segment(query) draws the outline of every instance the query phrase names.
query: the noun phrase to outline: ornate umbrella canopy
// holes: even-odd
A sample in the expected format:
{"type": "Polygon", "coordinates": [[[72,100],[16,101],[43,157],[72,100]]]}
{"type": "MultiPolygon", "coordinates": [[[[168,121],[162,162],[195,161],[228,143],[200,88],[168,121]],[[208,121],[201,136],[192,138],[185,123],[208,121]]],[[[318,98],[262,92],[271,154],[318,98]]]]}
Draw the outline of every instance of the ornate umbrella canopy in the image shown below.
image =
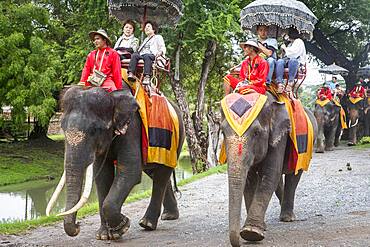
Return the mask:
{"type": "Polygon", "coordinates": [[[359,68],[359,70],[357,72],[357,76],[360,77],[370,77],[370,65],[367,65],[367,66],[359,68]]]}
{"type": "Polygon", "coordinates": [[[334,64],[331,65],[327,66],[326,66],[320,69],[319,68],[319,73],[327,74],[331,74],[336,75],[334,74],[339,74],[343,76],[347,75],[349,71],[346,69],[334,64]]]}
{"type": "Polygon", "coordinates": [[[269,37],[276,37],[282,33],[287,31],[290,27],[294,27],[306,39],[311,39],[313,35],[314,26],[317,22],[317,18],[305,4],[296,0],[256,0],[243,8],[240,14],[240,20],[242,28],[256,33],[256,27],[259,25],[263,25],[270,26],[269,31],[269,37]]]}
{"type": "Polygon", "coordinates": [[[155,21],[158,25],[163,26],[175,26],[180,19],[182,15],[183,5],[181,0],[134,0],[130,1],[126,0],[108,0],[108,4],[109,12],[116,17],[121,21],[126,21],[124,20],[130,19],[134,20],[140,23],[150,20],[155,21]]]}

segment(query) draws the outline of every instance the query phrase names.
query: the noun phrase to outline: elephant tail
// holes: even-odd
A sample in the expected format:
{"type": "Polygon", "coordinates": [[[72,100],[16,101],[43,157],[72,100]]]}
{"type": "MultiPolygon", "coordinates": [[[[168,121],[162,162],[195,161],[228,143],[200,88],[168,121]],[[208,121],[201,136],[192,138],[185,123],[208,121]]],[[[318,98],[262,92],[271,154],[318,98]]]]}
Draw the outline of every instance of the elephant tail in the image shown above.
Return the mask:
{"type": "Polygon", "coordinates": [[[177,185],[176,174],[175,169],[173,169],[173,175],[174,187],[174,191],[175,193],[179,193],[180,195],[181,198],[181,192],[178,187],[177,185]]]}

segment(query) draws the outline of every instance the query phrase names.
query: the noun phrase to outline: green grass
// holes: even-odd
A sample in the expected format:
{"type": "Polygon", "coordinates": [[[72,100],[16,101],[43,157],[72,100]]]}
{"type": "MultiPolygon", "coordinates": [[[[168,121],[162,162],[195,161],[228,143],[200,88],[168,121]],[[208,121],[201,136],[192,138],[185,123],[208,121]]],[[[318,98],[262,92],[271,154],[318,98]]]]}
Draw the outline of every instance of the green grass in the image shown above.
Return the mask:
{"type": "Polygon", "coordinates": [[[48,137],[53,140],[56,141],[64,141],[65,137],[64,134],[61,134],[57,135],[49,135],[48,137]]]}
{"type": "Polygon", "coordinates": [[[359,141],[357,146],[355,147],[361,149],[365,149],[370,148],[370,136],[365,136],[363,137],[362,137],[360,141],[359,141]]]}
{"type": "MultiPolygon", "coordinates": [[[[63,217],[49,216],[50,217],[44,216],[37,219],[24,221],[19,221],[8,223],[0,223],[0,234],[19,234],[31,229],[41,226],[51,225],[52,224],[61,221],[63,217]]],[[[213,174],[226,172],[228,166],[225,165],[214,167],[205,172],[198,174],[194,175],[191,177],[183,180],[178,183],[178,186],[184,186],[184,185],[200,179],[213,174]]],[[[78,218],[83,218],[98,213],[98,203],[95,203],[88,204],[78,211],[78,218]]],[[[151,196],[151,189],[143,192],[131,195],[127,199],[125,203],[131,203],[151,196]]]]}
{"type": "Polygon", "coordinates": [[[19,183],[50,177],[48,176],[59,177],[63,170],[63,142],[53,142],[49,141],[48,143],[38,146],[35,144],[25,142],[15,143],[0,143],[0,186],[19,183]]]}

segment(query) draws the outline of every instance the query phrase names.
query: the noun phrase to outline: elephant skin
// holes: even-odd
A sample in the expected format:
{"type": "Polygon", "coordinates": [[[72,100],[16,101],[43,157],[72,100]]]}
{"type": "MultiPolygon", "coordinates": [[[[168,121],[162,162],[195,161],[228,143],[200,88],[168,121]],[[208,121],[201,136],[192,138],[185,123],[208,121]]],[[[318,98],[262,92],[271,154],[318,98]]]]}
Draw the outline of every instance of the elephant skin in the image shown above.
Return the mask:
{"type": "MultiPolygon", "coordinates": [[[[230,126],[223,114],[222,119],[221,127],[225,137],[228,168],[229,198],[229,237],[232,246],[240,246],[239,235],[244,239],[250,241],[259,241],[264,239],[264,233],[266,226],[264,220],[266,211],[274,190],[280,201],[281,208],[280,221],[292,221],[296,218],[293,212],[295,191],[302,173],[301,170],[297,175],[287,170],[287,146],[289,133],[291,126],[288,114],[284,104],[278,103],[270,93],[267,93],[268,98],[260,113],[243,135],[239,137],[230,126]],[[240,228],[241,206],[243,195],[247,213],[247,217],[241,231],[240,228]],[[282,178],[285,173],[285,185],[282,178]]],[[[308,110],[306,110],[314,129],[314,135],[317,136],[317,125],[314,115],[308,110]]]]}
{"type": "Polygon", "coordinates": [[[318,133],[316,141],[316,148],[315,152],[320,153],[324,153],[324,151],[333,151],[335,145],[338,145],[339,141],[339,135],[337,135],[338,129],[339,127],[341,130],[340,119],[340,107],[336,105],[331,101],[323,107],[317,104],[315,105],[314,114],[317,122],[318,128],[318,133]]]}
{"type": "MultiPolygon", "coordinates": [[[[142,171],[148,174],[153,180],[152,196],[148,207],[140,223],[143,228],[149,230],[155,230],[161,211],[162,203],[164,207],[164,212],[161,219],[177,219],[179,215],[177,204],[170,181],[170,176],[175,169],[159,164],[144,164],[142,157],[141,143],[142,125],[136,101],[126,83],[123,90],[108,93],[100,88],[92,88],[87,90],[77,87],[70,88],[64,95],[62,101],[63,114],[62,119],[62,128],[66,136],[65,147],[65,164],[67,197],[66,204],[66,210],[70,209],[80,200],[85,170],[89,164],[93,163],[93,177],[95,181],[98,196],[101,224],[96,234],[96,238],[102,240],[117,239],[128,230],[130,223],[129,218],[121,213],[122,205],[135,185],[141,182],[142,171]],[[112,163],[117,160],[116,169],[112,163]]],[[[79,232],[79,226],[76,222],[76,212],[64,216],[64,230],[70,236],[76,236],[79,232]]],[[[184,129],[179,109],[174,105],[179,118],[180,128],[180,140],[178,151],[179,156],[184,139],[184,129]]]]}

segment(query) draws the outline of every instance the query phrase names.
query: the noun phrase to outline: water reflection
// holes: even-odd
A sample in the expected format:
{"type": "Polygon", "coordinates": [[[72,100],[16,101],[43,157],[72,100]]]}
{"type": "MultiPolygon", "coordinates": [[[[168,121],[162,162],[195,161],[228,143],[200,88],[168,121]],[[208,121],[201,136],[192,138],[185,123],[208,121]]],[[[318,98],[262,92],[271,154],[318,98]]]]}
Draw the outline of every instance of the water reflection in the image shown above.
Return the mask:
{"type": "MultiPolygon", "coordinates": [[[[45,214],[46,206],[54,191],[56,186],[59,181],[34,181],[11,186],[6,186],[0,187],[0,222],[9,222],[17,220],[26,220],[35,219],[45,214]]],[[[176,169],[176,174],[177,182],[192,176],[192,170],[189,158],[185,157],[180,160],[178,167],[176,169]]],[[[135,186],[131,193],[138,193],[150,189],[152,186],[152,182],[150,178],[143,173],[141,184],[135,186]]],[[[63,212],[65,205],[65,191],[63,190],[56,203],[53,209],[53,214],[57,212],[63,212]]],[[[89,199],[89,202],[97,202],[97,197],[94,186],[93,191],[89,199]]]]}

